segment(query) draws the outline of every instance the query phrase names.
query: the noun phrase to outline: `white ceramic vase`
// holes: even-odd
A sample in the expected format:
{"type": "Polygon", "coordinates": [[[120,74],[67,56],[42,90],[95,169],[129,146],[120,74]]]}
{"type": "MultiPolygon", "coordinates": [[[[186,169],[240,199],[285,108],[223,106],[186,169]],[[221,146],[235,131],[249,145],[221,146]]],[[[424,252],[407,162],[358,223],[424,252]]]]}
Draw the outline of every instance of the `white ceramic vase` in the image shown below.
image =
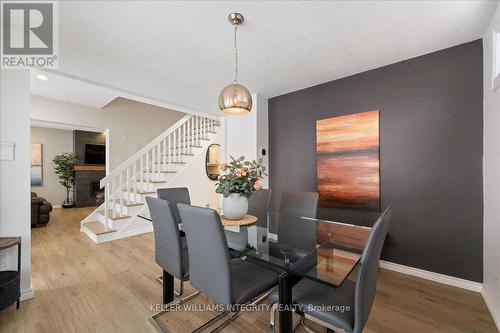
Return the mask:
{"type": "Polygon", "coordinates": [[[223,198],[222,207],[223,213],[225,218],[232,220],[238,220],[242,218],[247,214],[248,208],[248,199],[244,196],[237,193],[233,193],[228,196],[223,198]]]}

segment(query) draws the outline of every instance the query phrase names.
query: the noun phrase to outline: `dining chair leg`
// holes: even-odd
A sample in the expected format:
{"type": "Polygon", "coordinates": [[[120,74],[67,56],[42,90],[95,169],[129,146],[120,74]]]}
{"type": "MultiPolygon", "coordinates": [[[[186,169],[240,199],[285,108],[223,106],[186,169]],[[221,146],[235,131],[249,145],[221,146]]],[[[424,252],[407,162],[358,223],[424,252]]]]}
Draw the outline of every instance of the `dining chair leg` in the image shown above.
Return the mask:
{"type": "Polygon", "coordinates": [[[278,308],[278,304],[276,303],[272,305],[270,313],[270,333],[274,333],[275,331],[275,317],[276,311],[278,308]]]}
{"type": "MultiPolygon", "coordinates": [[[[184,281],[180,280],[179,279],[180,284],[179,289],[179,291],[176,291],[174,288],[174,294],[176,297],[177,298],[183,295],[183,285],[184,281]]],[[[156,279],[157,282],[161,284],[163,284],[163,278],[162,276],[158,276],[156,279]]]]}
{"type": "Polygon", "coordinates": [[[257,298],[253,300],[250,304],[251,306],[255,305],[259,303],[263,300],[269,295],[277,288],[275,287],[262,294],[257,298]]]}

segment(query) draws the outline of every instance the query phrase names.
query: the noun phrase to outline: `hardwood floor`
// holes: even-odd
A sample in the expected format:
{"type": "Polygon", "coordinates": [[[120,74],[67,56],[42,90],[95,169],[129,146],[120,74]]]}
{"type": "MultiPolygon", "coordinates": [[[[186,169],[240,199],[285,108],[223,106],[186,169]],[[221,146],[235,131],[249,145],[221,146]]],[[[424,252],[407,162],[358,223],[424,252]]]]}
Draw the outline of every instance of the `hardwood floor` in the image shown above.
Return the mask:
{"type": "MultiPolygon", "coordinates": [[[[161,302],[161,285],[154,280],[161,272],[153,260],[154,242],[152,234],[144,235],[97,245],[79,231],[79,221],[89,213],[91,209],[55,209],[46,228],[32,229],[32,263],[35,298],[21,303],[21,308],[17,312],[14,305],[0,313],[0,332],[155,332],[147,319],[150,314],[150,305],[161,302]]],[[[491,317],[480,294],[443,285],[381,269],[375,303],[365,333],[382,332],[386,333],[437,332],[463,333],[478,332],[497,332],[491,317]]],[[[161,323],[173,332],[185,332],[198,326],[210,318],[216,312],[176,312],[161,317],[161,323]]],[[[223,332],[268,332],[269,312],[245,312],[223,332]]],[[[211,304],[207,297],[201,296],[194,299],[190,304],[211,304]]],[[[325,332],[318,327],[310,325],[319,332],[325,332]]],[[[187,287],[186,292],[191,293],[192,289],[187,287]]],[[[305,332],[301,327],[297,332],[305,332]]]]}

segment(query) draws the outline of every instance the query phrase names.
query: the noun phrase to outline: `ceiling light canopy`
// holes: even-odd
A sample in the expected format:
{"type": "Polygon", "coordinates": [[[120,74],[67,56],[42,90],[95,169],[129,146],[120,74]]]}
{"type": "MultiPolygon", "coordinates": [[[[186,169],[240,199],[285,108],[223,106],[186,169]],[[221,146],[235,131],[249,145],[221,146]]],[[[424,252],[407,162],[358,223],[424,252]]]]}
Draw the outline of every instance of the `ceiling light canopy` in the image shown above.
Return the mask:
{"type": "Polygon", "coordinates": [[[224,87],[219,96],[219,107],[221,111],[229,115],[241,115],[249,113],[252,108],[252,98],[248,89],[238,82],[238,61],[237,38],[237,29],[239,25],[243,23],[244,19],[243,15],[239,13],[233,13],[228,16],[229,21],[234,27],[234,50],[235,72],[234,82],[224,87]]]}

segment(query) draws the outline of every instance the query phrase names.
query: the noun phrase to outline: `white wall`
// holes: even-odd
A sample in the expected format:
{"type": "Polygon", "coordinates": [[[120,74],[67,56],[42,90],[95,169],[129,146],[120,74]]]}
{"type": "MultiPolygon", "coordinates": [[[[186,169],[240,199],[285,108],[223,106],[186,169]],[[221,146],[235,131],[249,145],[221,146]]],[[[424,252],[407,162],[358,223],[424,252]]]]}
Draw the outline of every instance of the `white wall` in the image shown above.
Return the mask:
{"type": "MultiPolygon", "coordinates": [[[[223,149],[228,162],[231,156],[237,158],[242,155],[248,160],[254,160],[263,159],[263,163],[267,170],[269,169],[268,156],[268,98],[258,94],[252,94],[253,104],[252,112],[246,115],[234,116],[225,116],[225,143],[223,149]],[[262,149],[266,149],[266,156],[261,155],[262,149]]],[[[264,188],[268,188],[268,176],[263,181],[264,188]]]]}
{"type": "MultiPolygon", "coordinates": [[[[30,219],[30,124],[29,105],[30,101],[29,88],[29,72],[25,70],[1,70],[0,115],[0,142],[11,142],[15,144],[15,159],[11,161],[0,161],[0,236],[4,237],[13,236],[22,236],[22,261],[21,290],[23,299],[32,297],[33,293],[31,286],[31,242],[30,219]]],[[[17,251],[16,248],[0,252],[0,269],[15,268],[17,264],[17,251]]]]}
{"type": "Polygon", "coordinates": [[[483,177],[484,189],[484,265],[483,296],[496,322],[498,330],[500,327],[500,214],[500,89],[492,91],[493,30],[500,31],[500,7],[498,8],[492,22],[488,28],[483,39],[484,55],[484,169],[483,177]]]}
{"type": "MultiPolygon", "coordinates": [[[[221,199],[219,194],[215,194],[215,181],[210,180],[206,175],[205,166],[206,153],[208,148],[208,145],[191,165],[182,173],[179,178],[172,183],[169,187],[188,187],[190,194],[191,202],[196,205],[203,206],[207,204],[218,205],[221,199]]],[[[214,141],[213,143],[217,143],[222,145],[221,140],[221,134],[214,141]]]]}
{"type": "Polygon", "coordinates": [[[31,130],[31,143],[42,143],[43,171],[43,177],[42,186],[32,186],[30,191],[38,193],[38,196],[43,197],[53,205],[61,205],[66,198],[66,189],[59,182],[59,177],[54,173],[55,164],[53,161],[54,156],[60,154],[67,152],[73,152],[73,131],[60,129],[36,127],[32,125],[31,130]]]}
{"type": "Polygon", "coordinates": [[[115,100],[101,109],[56,100],[32,95],[31,108],[31,118],[37,120],[75,125],[101,129],[109,129],[109,137],[110,171],[115,168],[186,114],[121,98],[115,100]]]}

